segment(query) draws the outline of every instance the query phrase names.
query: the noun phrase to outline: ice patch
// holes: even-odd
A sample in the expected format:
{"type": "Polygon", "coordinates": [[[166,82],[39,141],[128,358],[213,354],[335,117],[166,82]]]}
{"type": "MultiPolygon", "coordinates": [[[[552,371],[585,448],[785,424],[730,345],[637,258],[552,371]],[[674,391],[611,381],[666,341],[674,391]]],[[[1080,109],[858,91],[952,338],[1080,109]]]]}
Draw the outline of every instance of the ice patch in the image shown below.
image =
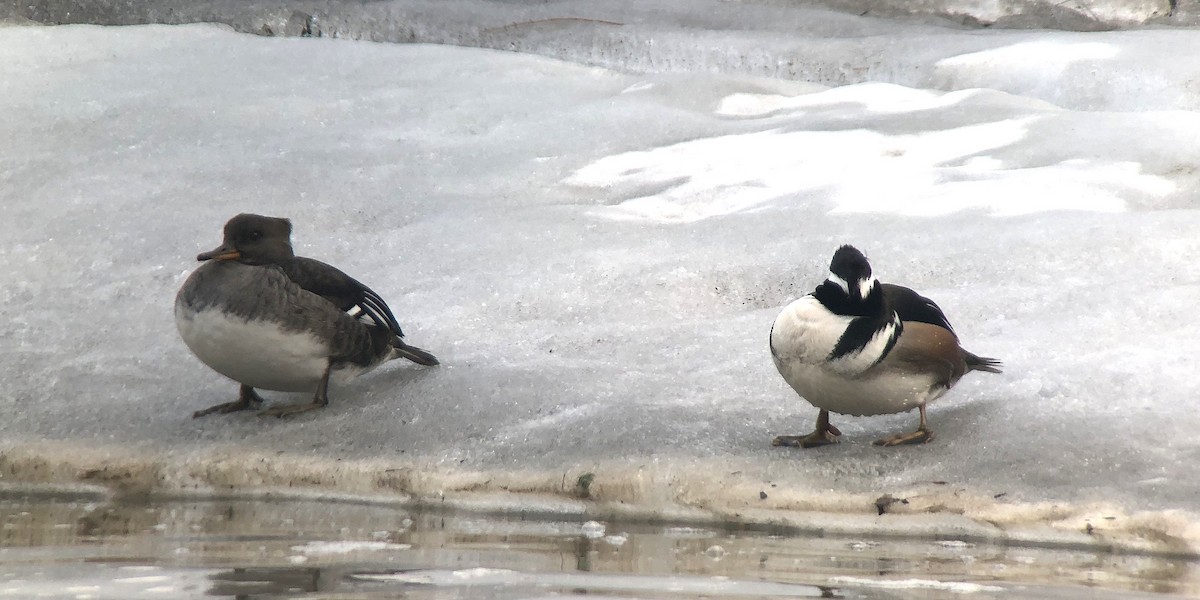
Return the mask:
{"type": "Polygon", "coordinates": [[[584,536],[590,539],[598,539],[604,537],[606,526],[603,524],[596,521],[588,521],[582,524],[582,532],[584,536]]]}
{"type": "Polygon", "coordinates": [[[946,591],[961,594],[970,594],[984,592],[1000,592],[1005,590],[1001,587],[965,582],[951,582],[921,579],[890,580],[872,579],[856,577],[840,576],[830,578],[829,583],[836,585],[844,585],[883,589],[920,589],[946,591]]]}
{"type": "Polygon", "coordinates": [[[723,116],[760,117],[785,111],[798,112],[808,109],[823,110],[842,104],[852,105],[867,113],[897,114],[949,108],[983,92],[979,90],[965,90],[947,93],[911,88],[887,83],[865,83],[856,85],[839,87],[818,93],[795,96],[737,93],[722,98],[715,113],[723,116]]]}
{"type": "Polygon", "coordinates": [[[962,549],[974,547],[974,544],[959,540],[942,540],[935,542],[935,544],[947,548],[962,549]]]}
{"type": "MultiPolygon", "coordinates": [[[[786,126],[773,118],[770,129],[760,132],[705,138],[663,147],[608,156],[579,169],[564,181],[568,185],[634,195],[615,206],[597,209],[596,213],[614,219],[685,223],[799,203],[836,214],[877,213],[927,217],[943,216],[972,209],[1003,217],[1067,210],[1114,212],[1126,210],[1128,197],[1158,199],[1176,193],[1179,187],[1167,178],[1145,172],[1139,162],[1068,158],[1052,164],[1014,156],[1008,149],[1033,145],[1048,116],[1025,115],[960,126],[915,132],[898,122],[873,130],[856,128],[827,130],[825,126],[806,126],[803,116],[786,126]],[[650,195],[637,195],[643,190],[656,190],[650,195]]],[[[839,96],[872,97],[871,86],[850,86],[836,91],[839,96]]],[[[801,97],[810,105],[827,104],[833,91],[801,97]]]]}
{"type": "Polygon", "coordinates": [[[1067,68],[1077,63],[1084,62],[1092,63],[1114,58],[1121,52],[1120,47],[1112,43],[1096,42],[1074,42],[1063,39],[1053,40],[1020,42],[1009,45],[946,58],[938,62],[938,66],[962,68],[967,67],[974,70],[982,70],[1004,65],[1024,64],[1029,70],[1038,72],[1040,77],[1051,79],[1062,74],[1067,68]]]}
{"type": "Polygon", "coordinates": [[[628,540],[628,536],[621,534],[614,535],[603,536],[603,541],[610,545],[617,547],[623,546],[628,540]]]}
{"type": "Polygon", "coordinates": [[[693,527],[669,527],[663,530],[663,536],[672,539],[707,539],[715,537],[716,533],[713,530],[693,527]]]}
{"type": "Polygon", "coordinates": [[[703,594],[715,597],[736,596],[768,597],[822,597],[822,590],[816,586],[743,580],[721,577],[657,576],[572,573],[526,573],[502,569],[476,568],[463,570],[420,570],[392,573],[363,573],[349,575],[352,579],[382,583],[400,583],[426,585],[439,587],[474,586],[511,586],[520,584],[571,589],[586,589],[591,593],[599,592],[632,593],[640,592],[659,593],[665,591],[677,594],[703,594]]]}
{"type": "Polygon", "coordinates": [[[163,576],[152,576],[130,577],[120,578],[114,579],[114,582],[119,583],[136,584],[161,582],[170,580],[169,576],[161,575],[163,576]]]}
{"type": "Polygon", "coordinates": [[[355,552],[372,552],[410,549],[412,545],[377,541],[340,541],[336,542],[318,541],[313,541],[302,545],[291,547],[292,551],[301,553],[308,556],[317,556],[343,554],[355,552]]]}

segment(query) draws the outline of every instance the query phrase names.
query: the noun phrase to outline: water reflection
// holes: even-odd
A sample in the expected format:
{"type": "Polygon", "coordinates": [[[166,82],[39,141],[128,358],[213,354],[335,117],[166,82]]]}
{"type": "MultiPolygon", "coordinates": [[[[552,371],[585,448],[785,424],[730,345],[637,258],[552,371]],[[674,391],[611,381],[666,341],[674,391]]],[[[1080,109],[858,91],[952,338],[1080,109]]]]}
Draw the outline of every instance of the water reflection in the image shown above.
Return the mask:
{"type": "Polygon", "coordinates": [[[407,511],[398,507],[310,502],[234,501],[107,504],[84,500],[51,501],[10,497],[0,501],[0,597],[224,597],[228,598],[327,597],[340,594],[384,598],[519,598],[608,594],[618,597],[721,598],[747,597],[958,598],[968,591],[973,598],[1094,597],[1169,594],[1200,595],[1200,571],[1194,562],[1156,557],[978,545],[954,541],[928,542],[793,537],[724,529],[486,517],[478,515],[407,511]]]}
{"type": "Polygon", "coordinates": [[[332,580],[327,573],[323,578],[323,568],[264,568],[236,568],[215,573],[210,576],[214,585],[206,592],[212,596],[227,596],[242,600],[262,596],[274,596],[332,590],[343,575],[337,574],[332,580]],[[321,586],[324,578],[325,586],[321,586]]]}

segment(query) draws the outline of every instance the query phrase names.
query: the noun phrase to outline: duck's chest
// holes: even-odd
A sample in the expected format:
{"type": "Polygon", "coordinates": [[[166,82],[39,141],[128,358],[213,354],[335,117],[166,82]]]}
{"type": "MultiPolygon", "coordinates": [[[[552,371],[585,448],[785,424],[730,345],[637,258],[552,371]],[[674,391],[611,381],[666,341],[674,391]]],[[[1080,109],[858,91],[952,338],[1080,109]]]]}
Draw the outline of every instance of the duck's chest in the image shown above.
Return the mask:
{"type": "Polygon", "coordinates": [[[251,387],[280,391],[302,392],[314,390],[329,364],[328,348],[312,335],[287,330],[269,321],[246,319],[213,306],[197,310],[182,304],[176,304],[176,323],[182,338],[191,351],[207,365],[219,373],[251,387]]]}
{"type": "Polygon", "coordinates": [[[262,389],[299,392],[313,390],[329,365],[330,345],[317,335],[291,324],[284,326],[284,314],[273,314],[287,309],[286,297],[278,302],[271,302],[271,294],[277,294],[279,286],[271,286],[274,273],[235,264],[207,263],[195,271],[181,289],[176,299],[175,312],[176,323],[182,339],[192,352],[212,369],[243,384],[262,389]]]}
{"type": "Polygon", "coordinates": [[[778,360],[787,363],[799,363],[813,365],[822,364],[828,360],[852,321],[852,318],[834,314],[827,310],[814,296],[808,295],[788,304],[777,317],[772,327],[770,339],[772,355],[778,360]]]}
{"type": "Polygon", "coordinates": [[[890,351],[902,330],[899,320],[893,313],[890,317],[866,318],[841,315],[831,312],[811,295],[789,304],[779,315],[773,325],[770,339],[772,355],[778,363],[819,367],[844,376],[854,376],[865,372],[873,367],[890,351]]]}

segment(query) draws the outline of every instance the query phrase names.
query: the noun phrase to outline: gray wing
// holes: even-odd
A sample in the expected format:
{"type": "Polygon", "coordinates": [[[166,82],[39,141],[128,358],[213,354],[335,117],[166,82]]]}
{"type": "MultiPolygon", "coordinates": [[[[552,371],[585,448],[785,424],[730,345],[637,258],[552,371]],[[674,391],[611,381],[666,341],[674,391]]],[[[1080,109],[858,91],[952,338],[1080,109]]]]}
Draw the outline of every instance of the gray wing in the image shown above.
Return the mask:
{"type": "Polygon", "coordinates": [[[229,261],[208,261],[193,273],[194,283],[185,286],[190,292],[179,300],[200,308],[206,305],[218,305],[225,311],[247,319],[266,319],[286,330],[309,333],[327,346],[332,363],[351,363],[368,366],[378,363],[383,357],[390,356],[392,333],[386,326],[377,326],[352,317],[321,296],[304,289],[294,282],[278,266],[252,266],[229,261]],[[225,290],[236,293],[213,294],[210,290],[225,290]]]}

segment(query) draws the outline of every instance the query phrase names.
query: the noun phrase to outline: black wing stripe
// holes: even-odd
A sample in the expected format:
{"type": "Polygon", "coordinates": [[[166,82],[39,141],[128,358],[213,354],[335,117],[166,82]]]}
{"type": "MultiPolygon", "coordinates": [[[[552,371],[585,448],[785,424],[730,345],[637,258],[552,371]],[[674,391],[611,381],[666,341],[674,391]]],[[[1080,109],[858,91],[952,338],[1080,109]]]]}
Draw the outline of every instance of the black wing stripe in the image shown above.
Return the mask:
{"type": "Polygon", "coordinates": [[[357,318],[370,317],[373,325],[377,326],[386,327],[386,321],[376,308],[364,302],[354,305],[358,310],[357,318]]]}
{"type": "Polygon", "coordinates": [[[390,329],[398,336],[403,337],[402,330],[390,308],[386,303],[379,295],[369,288],[363,285],[363,300],[360,304],[372,317],[377,323],[385,325],[390,329]]]}
{"type": "Polygon", "coordinates": [[[945,315],[936,303],[908,288],[892,284],[883,284],[885,296],[902,321],[912,321],[921,322],[942,327],[953,332],[953,328],[945,315]]]}

